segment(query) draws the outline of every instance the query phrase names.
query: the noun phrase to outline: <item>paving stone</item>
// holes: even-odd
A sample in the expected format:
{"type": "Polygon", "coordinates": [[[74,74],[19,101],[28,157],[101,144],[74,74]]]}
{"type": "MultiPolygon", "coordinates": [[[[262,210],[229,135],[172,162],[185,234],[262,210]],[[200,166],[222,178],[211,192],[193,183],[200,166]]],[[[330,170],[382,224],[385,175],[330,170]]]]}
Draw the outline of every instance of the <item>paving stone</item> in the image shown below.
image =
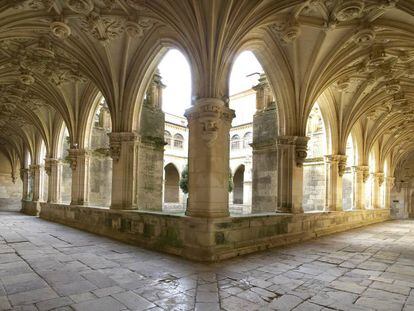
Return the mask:
{"type": "Polygon", "coordinates": [[[397,311],[402,310],[403,306],[403,304],[397,303],[397,302],[393,300],[389,301],[385,300],[381,300],[377,298],[363,297],[362,297],[357,300],[355,304],[358,306],[358,305],[367,307],[375,310],[384,311],[397,311]]]}
{"type": "Polygon", "coordinates": [[[129,292],[125,292],[114,294],[112,296],[126,306],[131,310],[137,311],[141,310],[145,310],[155,306],[154,304],[143,298],[131,291],[127,291],[129,292]]]}
{"type": "Polygon", "coordinates": [[[125,291],[124,289],[118,286],[111,286],[113,287],[101,288],[94,291],[92,292],[98,297],[102,297],[107,296],[125,291]]]}
{"type": "Polygon", "coordinates": [[[60,295],[65,296],[83,293],[86,292],[97,289],[97,287],[93,284],[88,281],[84,280],[85,281],[79,281],[71,283],[53,285],[53,287],[60,295]]]}
{"type": "Polygon", "coordinates": [[[55,309],[61,307],[67,306],[68,305],[73,304],[73,300],[67,297],[58,297],[60,298],[56,298],[40,302],[36,304],[36,307],[40,310],[48,310],[55,309]]]}
{"type": "Polygon", "coordinates": [[[108,296],[92,300],[85,301],[77,304],[72,304],[72,308],[77,311],[118,311],[126,309],[125,305],[122,304],[118,301],[112,297],[108,296]]]}
{"type": "Polygon", "coordinates": [[[87,310],[154,310],[294,310],[298,311],[329,310],[363,311],[374,310],[414,310],[414,274],[406,272],[414,269],[414,221],[389,222],[286,247],[212,264],[194,263],[164,254],[157,253],[120,243],[63,226],[16,214],[12,216],[0,215],[0,300],[0,310],[56,310],[60,311],[87,310]],[[25,242],[7,244],[2,236],[3,231],[16,231],[25,242]]]}
{"type": "Polygon", "coordinates": [[[25,304],[34,303],[58,297],[58,295],[52,289],[48,288],[43,288],[41,289],[37,289],[29,291],[19,293],[11,295],[8,296],[9,300],[13,306],[21,305],[25,304]]]}

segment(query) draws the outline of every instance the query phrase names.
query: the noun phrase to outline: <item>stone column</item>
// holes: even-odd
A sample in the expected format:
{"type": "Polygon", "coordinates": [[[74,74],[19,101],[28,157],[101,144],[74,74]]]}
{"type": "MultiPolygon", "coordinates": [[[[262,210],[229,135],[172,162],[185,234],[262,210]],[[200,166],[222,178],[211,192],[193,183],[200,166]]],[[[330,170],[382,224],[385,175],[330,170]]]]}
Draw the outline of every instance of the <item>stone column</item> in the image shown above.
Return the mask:
{"type": "Polygon", "coordinates": [[[214,98],[203,98],[197,100],[195,105],[187,110],[185,114],[188,120],[189,134],[189,203],[186,213],[188,216],[212,218],[217,217],[225,217],[229,216],[228,200],[229,200],[228,188],[229,170],[229,134],[231,122],[235,115],[234,111],[225,106],[224,102],[220,99],[214,98]]]}
{"type": "Polygon", "coordinates": [[[381,208],[381,200],[380,195],[381,193],[380,188],[382,184],[384,181],[384,173],[378,172],[377,173],[373,173],[371,174],[372,180],[372,206],[375,210],[381,208]]]}
{"type": "Polygon", "coordinates": [[[40,197],[40,189],[41,175],[40,177],[41,171],[41,167],[42,166],[33,164],[34,165],[30,165],[30,173],[32,177],[33,181],[32,196],[32,201],[39,201],[40,197]]]}
{"type": "Polygon", "coordinates": [[[353,209],[356,210],[360,210],[365,209],[365,180],[366,182],[368,176],[369,168],[368,166],[354,166],[352,167],[353,177],[353,192],[354,190],[353,198],[353,209]]]}
{"type": "Polygon", "coordinates": [[[69,149],[69,156],[71,163],[70,163],[72,171],[72,190],[71,205],[87,205],[89,200],[89,176],[90,168],[89,170],[90,162],[90,155],[88,151],[84,149],[69,149]]]}
{"type": "Polygon", "coordinates": [[[345,171],[346,167],[346,161],[347,157],[343,155],[325,155],[326,181],[326,211],[342,211],[342,177],[345,171]]]}
{"type": "Polygon", "coordinates": [[[296,136],[279,136],[277,139],[277,156],[278,178],[277,190],[278,211],[292,213],[303,213],[303,208],[302,204],[303,200],[303,164],[307,154],[307,143],[309,139],[308,137],[296,136]]]}
{"type": "Polygon", "coordinates": [[[385,198],[384,200],[385,204],[384,208],[386,209],[390,209],[391,207],[391,192],[394,186],[395,178],[393,177],[385,177],[385,198]]]}
{"type": "Polygon", "coordinates": [[[164,150],[165,140],[164,142],[165,116],[162,110],[162,90],[165,86],[162,84],[161,77],[157,71],[154,75],[147,92],[147,97],[142,108],[140,120],[140,132],[139,130],[140,140],[138,154],[137,193],[137,203],[139,209],[144,210],[162,211],[163,205],[163,173],[164,169],[163,164],[164,150]]]}
{"type": "Polygon", "coordinates": [[[58,159],[49,158],[45,158],[45,170],[48,176],[48,195],[47,202],[50,203],[59,203],[60,201],[60,189],[61,181],[60,183],[61,175],[61,169],[60,167],[61,165],[58,159]]]}
{"type": "MultiPolygon", "coordinates": [[[[253,141],[251,145],[253,149],[252,152],[253,156],[252,177],[252,212],[275,212],[277,209],[277,187],[278,183],[277,150],[277,144],[276,140],[277,134],[277,117],[276,106],[274,105],[257,111],[253,118],[253,141]]],[[[258,98],[257,101],[259,101],[261,92],[258,91],[255,87],[258,98]]],[[[257,103],[259,109],[262,104],[257,103]]]]}
{"type": "Polygon", "coordinates": [[[108,134],[110,141],[110,153],[113,160],[112,181],[111,209],[137,209],[137,182],[139,138],[136,132],[113,132],[108,134]]]}
{"type": "Polygon", "coordinates": [[[21,169],[20,170],[20,175],[22,182],[23,186],[22,195],[22,200],[27,200],[29,195],[29,169],[23,168],[21,169]]]}

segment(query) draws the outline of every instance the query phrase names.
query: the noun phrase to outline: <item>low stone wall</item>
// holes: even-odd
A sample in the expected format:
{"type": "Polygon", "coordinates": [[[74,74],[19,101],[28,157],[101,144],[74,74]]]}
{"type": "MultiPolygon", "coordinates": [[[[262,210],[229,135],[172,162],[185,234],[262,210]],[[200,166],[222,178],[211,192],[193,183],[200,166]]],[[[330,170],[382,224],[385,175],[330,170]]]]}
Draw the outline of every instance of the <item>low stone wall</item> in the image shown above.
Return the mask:
{"type": "Polygon", "coordinates": [[[41,203],[38,201],[30,201],[22,200],[22,206],[20,211],[25,214],[33,216],[39,216],[41,208],[41,203]]]}
{"type": "Polygon", "coordinates": [[[21,209],[21,199],[17,198],[0,198],[0,211],[20,211],[21,209]]]}
{"type": "Polygon", "coordinates": [[[155,212],[135,211],[120,211],[97,208],[42,203],[40,218],[60,223],[129,243],[181,256],[190,259],[200,261],[215,261],[234,257],[274,247],[302,241],[329,234],[388,220],[390,216],[389,210],[369,210],[342,212],[293,214],[271,214],[253,215],[215,219],[208,219],[194,218],[181,215],[169,215],[155,212]]]}

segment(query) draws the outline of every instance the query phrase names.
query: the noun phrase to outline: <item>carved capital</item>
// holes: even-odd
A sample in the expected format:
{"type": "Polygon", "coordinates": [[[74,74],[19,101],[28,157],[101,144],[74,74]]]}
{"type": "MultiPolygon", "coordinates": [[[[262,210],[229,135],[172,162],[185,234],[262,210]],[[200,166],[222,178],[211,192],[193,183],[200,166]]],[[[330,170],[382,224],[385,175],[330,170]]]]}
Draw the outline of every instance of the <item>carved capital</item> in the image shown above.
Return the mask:
{"type": "Polygon", "coordinates": [[[82,149],[68,149],[69,157],[68,155],[70,162],[70,166],[73,171],[77,169],[78,161],[79,158],[82,157],[89,157],[90,155],[88,150],[82,149]]]}
{"type": "Polygon", "coordinates": [[[221,99],[215,98],[204,98],[197,100],[196,105],[186,111],[185,116],[187,117],[189,124],[193,122],[198,122],[199,126],[201,126],[201,136],[202,140],[206,143],[208,147],[211,147],[216,140],[218,136],[218,132],[220,127],[225,126],[230,128],[232,119],[235,117],[235,112],[227,107],[221,99]]]}
{"type": "Polygon", "coordinates": [[[139,137],[137,133],[133,132],[112,132],[108,134],[110,141],[110,155],[114,161],[118,161],[120,157],[121,151],[121,146],[123,142],[134,142],[139,140],[139,137]]]}
{"type": "Polygon", "coordinates": [[[294,146],[295,150],[295,158],[296,164],[298,167],[302,167],[305,160],[307,156],[307,144],[309,140],[309,137],[303,136],[278,136],[277,139],[277,145],[280,146],[294,146]]]}
{"type": "Polygon", "coordinates": [[[346,169],[347,157],[346,155],[341,155],[337,154],[335,155],[328,155],[324,156],[325,162],[326,163],[330,165],[337,165],[338,170],[338,174],[341,178],[344,174],[346,169]]]}
{"type": "Polygon", "coordinates": [[[45,161],[45,170],[47,174],[48,175],[50,176],[52,169],[53,166],[57,166],[59,164],[59,160],[54,158],[46,158],[45,161]]]}
{"type": "Polygon", "coordinates": [[[375,172],[377,173],[372,173],[372,175],[373,179],[377,181],[379,186],[381,187],[384,181],[384,173],[380,172],[375,172]]]}

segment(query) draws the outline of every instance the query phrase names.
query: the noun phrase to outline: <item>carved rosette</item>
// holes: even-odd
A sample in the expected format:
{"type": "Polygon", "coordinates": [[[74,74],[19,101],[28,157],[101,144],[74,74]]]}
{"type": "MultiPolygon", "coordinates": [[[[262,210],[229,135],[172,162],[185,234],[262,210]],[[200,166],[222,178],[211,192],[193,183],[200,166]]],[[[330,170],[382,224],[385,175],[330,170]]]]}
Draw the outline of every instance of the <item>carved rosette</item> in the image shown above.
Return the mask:
{"type": "Polygon", "coordinates": [[[57,38],[62,40],[68,38],[71,34],[71,28],[67,24],[63,22],[56,21],[52,23],[51,22],[50,28],[53,35],[57,38]]]}
{"type": "Polygon", "coordinates": [[[71,10],[76,13],[81,14],[89,14],[94,8],[94,4],[92,0],[65,0],[66,4],[70,10],[71,10]]]}
{"type": "Polygon", "coordinates": [[[338,21],[343,22],[349,21],[359,17],[362,15],[364,8],[364,1],[360,0],[340,0],[336,6],[333,12],[333,14],[338,21]]]}
{"type": "Polygon", "coordinates": [[[216,140],[218,136],[219,128],[225,124],[230,127],[232,119],[235,117],[235,112],[227,107],[221,99],[215,98],[204,98],[197,100],[196,105],[186,111],[185,115],[190,123],[196,121],[198,122],[199,126],[201,126],[201,137],[208,147],[212,146],[216,140]]]}
{"type": "Polygon", "coordinates": [[[135,142],[137,141],[139,137],[137,133],[133,132],[111,132],[113,133],[108,133],[108,134],[110,141],[110,155],[114,162],[115,161],[119,161],[119,160],[121,153],[121,147],[123,142],[135,142]]]}

